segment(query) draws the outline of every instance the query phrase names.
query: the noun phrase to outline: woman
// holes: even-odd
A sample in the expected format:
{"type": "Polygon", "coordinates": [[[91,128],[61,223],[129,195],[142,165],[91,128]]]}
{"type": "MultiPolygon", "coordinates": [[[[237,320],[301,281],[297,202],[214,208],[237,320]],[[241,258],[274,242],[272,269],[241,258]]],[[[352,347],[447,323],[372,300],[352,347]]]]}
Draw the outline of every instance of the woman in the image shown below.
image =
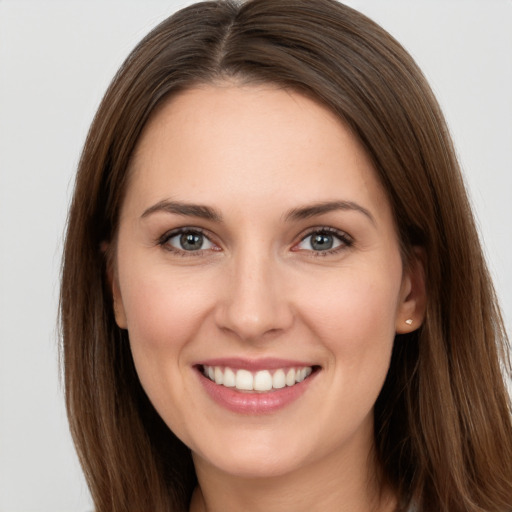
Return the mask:
{"type": "Polygon", "coordinates": [[[162,23],[139,44],[117,74],[96,115],[81,159],[69,221],[63,267],[61,307],[68,412],[74,437],[97,510],[247,510],[504,511],[512,509],[512,432],[509,401],[500,369],[507,361],[507,341],[445,122],[422,74],[405,51],[386,32],[356,11],[330,0],[255,0],[244,3],[206,2],[186,8],[162,23]]]}

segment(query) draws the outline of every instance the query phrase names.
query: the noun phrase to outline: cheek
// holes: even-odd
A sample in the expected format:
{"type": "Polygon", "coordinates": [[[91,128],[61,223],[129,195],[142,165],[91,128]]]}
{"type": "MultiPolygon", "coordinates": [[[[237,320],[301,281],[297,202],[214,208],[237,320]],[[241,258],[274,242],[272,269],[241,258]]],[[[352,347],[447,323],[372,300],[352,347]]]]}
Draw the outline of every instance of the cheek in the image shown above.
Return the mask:
{"type": "MultiPolygon", "coordinates": [[[[169,426],[177,433],[188,432],[187,422],[183,414],[191,400],[186,384],[190,376],[190,349],[204,320],[205,312],[209,310],[212,293],[198,282],[194,283],[171,272],[163,267],[159,273],[153,269],[150,273],[147,269],[131,269],[126,275],[133,276],[125,280],[122,292],[128,327],[130,346],[136,370],[143,388],[156,409],[169,426]]],[[[185,435],[184,442],[190,441],[185,435]]]]}
{"type": "Polygon", "coordinates": [[[131,267],[126,273],[127,278],[123,282],[122,296],[127,320],[130,345],[136,369],[143,387],[158,410],[164,407],[168,399],[166,395],[169,391],[173,394],[172,401],[181,400],[183,393],[183,378],[189,368],[189,347],[193,345],[193,341],[204,320],[205,311],[209,310],[212,293],[198,282],[191,282],[165,267],[148,270],[148,267],[136,268],[131,267]]]}
{"type": "Polygon", "coordinates": [[[317,284],[314,295],[310,297],[303,309],[303,316],[311,329],[330,353],[330,365],[339,370],[334,375],[342,389],[372,389],[372,393],[378,392],[387,372],[395,335],[395,322],[401,279],[401,265],[385,273],[354,271],[341,273],[338,279],[324,280],[317,284]]]}
{"type": "Polygon", "coordinates": [[[362,279],[359,273],[353,276],[344,275],[344,279],[317,288],[314,298],[308,302],[304,317],[316,339],[320,341],[329,355],[325,369],[326,387],[330,391],[326,396],[326,407],[318,412],[319,424],[329,425],[329,435],[331,439],[338,439],[340,443],[357,432],[364,423],[369,429],[372,424],[371,414],[388,372],[395,334],[395,314],[399,288],[392,280],[374,278],[362,279]]]}
{"type": "Polygon", "coordinates": [[[394,328],[400,288],[400,277],[393,278],[369,273],[365,275],[359,272],[346,272],[337,279],[324,280],[316,283],[314,294],[309,294],[306,313],[314,323],[323,328],[328,332],[335,333],[352,338],[365,338],[369,343],[374,336],[378,337],[380,333],[387,335],[394,335],[394,328]],[[373,333],[374,335],[367,339],[367,333],[373,333]]]}
{"type": "Polygon", "coordinates": [[[198,320],[208,307],[211,295],[207,288],[183,279],[178,274],[170,272],[168,268],[162,268],[161,272],[138,270],[129,273],[133,278],[125,280],[126,284],[122,291],[123,303],[126,313],[130,337],[137,343],[143,343],[155,349],[168,347],[170,345],[181,345],[193,335],[194,331],[199,325],[198,320]]]}

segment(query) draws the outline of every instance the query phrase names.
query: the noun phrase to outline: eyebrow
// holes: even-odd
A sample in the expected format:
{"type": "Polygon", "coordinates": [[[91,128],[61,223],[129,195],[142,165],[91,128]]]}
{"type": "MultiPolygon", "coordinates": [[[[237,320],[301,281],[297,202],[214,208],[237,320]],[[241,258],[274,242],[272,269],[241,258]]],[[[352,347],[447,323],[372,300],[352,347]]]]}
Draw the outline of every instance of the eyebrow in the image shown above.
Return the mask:
{"type": "Polygon", "coordinates": [[[191,216],[213,221],[216,222],[222,222],[222,218],[221,214],[211,207],[168,200],[162,200],[145,210],[141,216],[143,218],[157,212],[163,212],[185,216],[191,216]]]}
{"type": "MultiPolygon", "coordinates": [[[[356,203],[349,201],[327,201],[313,204],[289,210],[284,217],[285,221],[295,221],[302,220],[339,210],[346,211],[355,211],[364,214],[374,224],[376,223],[374,218],[370,211],[356,203]]],[[[143,218],[157,212],[162,212],[186,216],[191,216],[213,221],[218,223],[222,222],[222,216],[218,211],[213,208],[208,206],[167,200],[162,200],[145,210],[141,216],[143,218]]]]}
{"type": "Polygon", "coordinates": [[[286,221],[293,221],[302,220],[339,210],[346,211],[355,211],[363,214],[375,225],[376,223],[374,218],[370,211],[358,204],[351,201],[329,201],[327,202],[322,202],[298,208],[294,208],[286,213],[285,218],[286,221]]]}

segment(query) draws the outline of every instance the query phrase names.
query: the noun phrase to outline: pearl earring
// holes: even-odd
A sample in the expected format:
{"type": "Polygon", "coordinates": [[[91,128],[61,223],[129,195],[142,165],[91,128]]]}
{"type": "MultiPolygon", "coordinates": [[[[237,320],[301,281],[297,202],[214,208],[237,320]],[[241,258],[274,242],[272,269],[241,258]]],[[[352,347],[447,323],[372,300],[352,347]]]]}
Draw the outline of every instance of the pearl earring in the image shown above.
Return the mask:
{"type": "Polygon", "coordinates": [[[405,320],[405,323],[410,326],[411,324],[412,326],[413,321],[412,319],[409,319],[405,320]]]}

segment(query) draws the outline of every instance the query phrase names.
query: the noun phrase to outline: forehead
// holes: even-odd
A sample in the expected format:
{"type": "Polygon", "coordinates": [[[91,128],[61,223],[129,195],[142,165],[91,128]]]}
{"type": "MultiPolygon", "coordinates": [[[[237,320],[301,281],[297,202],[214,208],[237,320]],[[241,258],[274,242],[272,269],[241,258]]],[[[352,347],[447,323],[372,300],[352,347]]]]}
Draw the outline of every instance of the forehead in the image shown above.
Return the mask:
{"type": "Polygon", "coordinates": [[[135,199],[146,204],[171,197],[205,203],[217,202],[220,207],[237,201],[244,202],[247,207],[254,201],[268,201],[278,197],[283,207],[293,208],[297,201],[309,202],[346,199],[387,205],[386,196],[377,178],[372,164],[363,147],[355,137],[329,109],[299,93],[269,85],[255,86],[226,85],[204,86],[186,90],[168,100],[153,116],[145,128],[134,153],[131,165],[131,176],[127,198],[129,203],[135,199]]]}

